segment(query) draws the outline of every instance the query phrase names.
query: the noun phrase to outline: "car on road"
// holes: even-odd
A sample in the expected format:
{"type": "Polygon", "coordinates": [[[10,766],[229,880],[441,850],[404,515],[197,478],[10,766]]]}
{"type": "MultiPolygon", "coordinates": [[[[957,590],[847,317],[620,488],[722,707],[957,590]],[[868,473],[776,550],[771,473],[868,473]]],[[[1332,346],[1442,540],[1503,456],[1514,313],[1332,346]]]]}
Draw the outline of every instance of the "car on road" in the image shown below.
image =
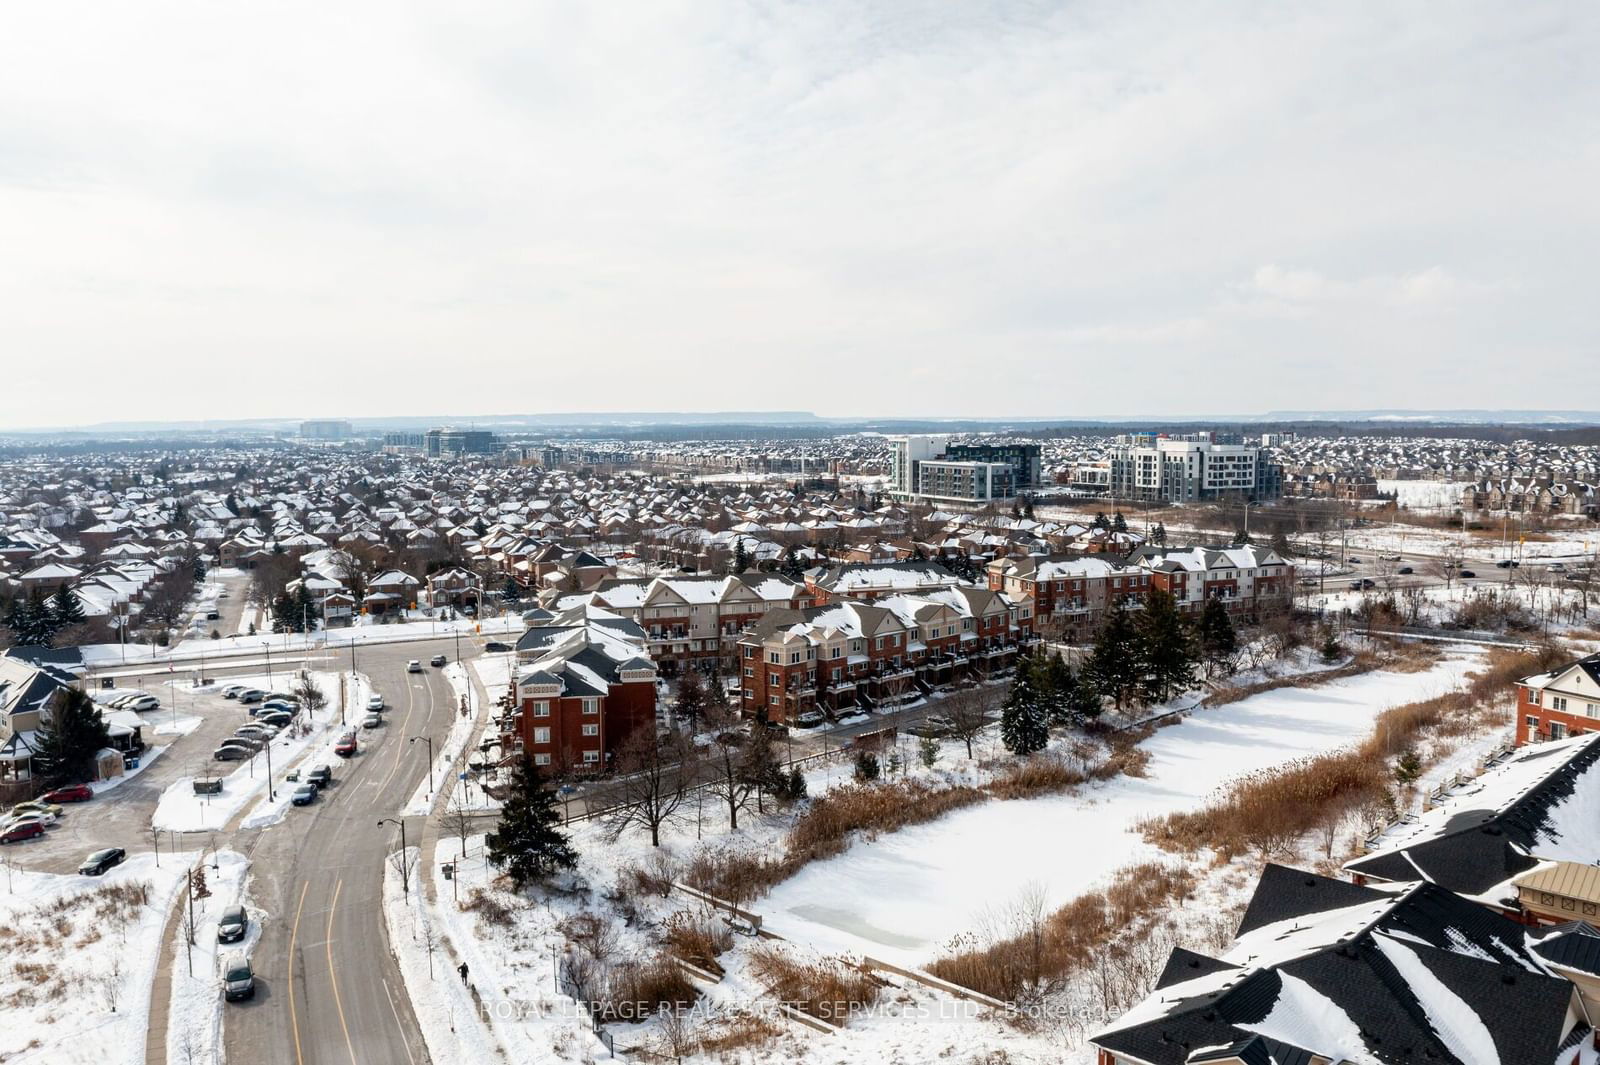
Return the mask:
{"type": "Polygon", "coordinates": [[[380,714],[372,713],[364,717],[361,723],[361,729],[370,729],[382,727],[384,719],[380,714]]]}
{"type": "Polygon", "coordinates": [[[333,748],[336,755],[347,758],[352,756],[357,752],[358,746],[357,734],[353,729],[343,734],[333,748]]]}
{"type": "Polygon", "coordinates": [[[1402,561],[1403,557],[1399,554],[1380,554],[1379,557],[1380,561],[1402,561]]]}
{"type": "Polygon", "coordinates": [[[821,725],[826,719],[824,713],[819,710],[813,709],[799,713],[795,719],[794,724],[802,728],[811,728],[821,725]]]}
{"type": "Polygon", "coordinates": [[[488,653],[501,653],[508,652],[512,649],[510,645],[497,641],[490,641],[485,644],[484,650],[488,653]]]}
{"type": "Polygon", "coordinates": [[[227,943],[235,942],[244,937],[248,929],[248,919],[245,907],[238,905],[225,908],[218,922],[217,937],[218,942],[227,943]]]}
{"type": "Polygon", "coordinates": [[[44,827],[36,823],[30,822],[11,826],[0,826],[0,844],[8,844],[44,836],[44,827]]]}
{"type": "Polygon", "coordinates": [[[1347,562],[1357,564],[1361,563],[1361,559],[1355,556],[1351,556],[1347,558],[1347,562]]]}
{"type": "Polygon", "coordinates": [[[266,693],[258,689],[248,688],[239,693],[237,696],[238,701],[242,704],[260,703],[266,698],[266,693]]]}
{"type": "Polygon", "coordinates": [[[430,663],[433,667],[443,667],[447,662],[447,657],[443,654],[436,654],[431,658],[430,663]]]}
{"type": "Polygon", "coordinates": [[[209,610],[205,612],[205,620],[211,620],[209,621],[219,620],[220,616],[219,612],[215,610],[209,610]]]}
{"type": "Polygon", "coordinates": [[[122,848],[106,848],[90,854],[79,867],[78,871],[80,875],[89,876],[98,876],[102,875],[125,860],[126,854],[122,848]]]}
{"type": "Polygon", "coordinates": [[[1475,578],[1476,576],[1475,571],[1464,569],[1459,571],[1459,577],[1465,579],[1475,578]]]}
{"type": "Polygon", "coordinates": [[[419,673],[423,671],[423,668],[420,660],[415,659],[408,661],[407,672],[412,673],[419,673]]]}
{"type": "Polygon", "coordinates": [[[311,804],[317,796],[318,790],[316,785],[309,783],[305,783],[296,787],[291,798],[292,805],[302,806],[311,804]]]}
{"type": "Polygon", "coordinates": [[[320,788],[325,788],[331,783],[332,775],[330,767],[326,765],[317,765],[307,775],[307,783],[320,788]]]}
{"type": "Polygon", "coordinates": [[[1402,566],[1396,571],[1400,575],[1410,575],[1414,573],[1413,567],[1409,566],[1402,566]]]}
{"type": "Polygon", "coordinates": [[[1497,568],[1505,569],[1520,568],[1520,561],[1512,559],[1504,559],[1496,562],[1495,564],[1497,568]]]}
{"type": "Polygon", "coordinates": [[[256,753],[251,747],[232,739],[225,741],[214,750],[213,759],[217,761],[238,761],[249,760],[256,753]]]}
{"type": "Polygon", "coordinates": [[[369,698],[367,702],[367,710],[374,712],[385,710],[385,703],[382,695],[374,693],[369,698]]]}
{"type": "Polygon", "coordinates": [[[75,784],[61,787],[46,793],[41,797],[46,801],[56,803],[67,803],[89,801],[95,796],[91,787],[85,784],[75,784]]]}
{"type": "Polygon", "coordinates": [[[222,980],[225,1000],[230,1002],[253,998],[255,989],[253,971],[249,961],[242,953],[230,954],[224,961],[222,980]]]}
{"type": "Polygon", "coordinates": [[[241,684],[231,684],[224,687],[220,690],[220,694],[227,699],[236,699],[243,691],[248,690],[248,686],[241,684]]]}
{"type": "Polygon", "coordinates": [[[1563,562],[1556,561],[1548,564],[1548,570],[1555,572],[1564,572],[1566,568],[1563,562]]]}

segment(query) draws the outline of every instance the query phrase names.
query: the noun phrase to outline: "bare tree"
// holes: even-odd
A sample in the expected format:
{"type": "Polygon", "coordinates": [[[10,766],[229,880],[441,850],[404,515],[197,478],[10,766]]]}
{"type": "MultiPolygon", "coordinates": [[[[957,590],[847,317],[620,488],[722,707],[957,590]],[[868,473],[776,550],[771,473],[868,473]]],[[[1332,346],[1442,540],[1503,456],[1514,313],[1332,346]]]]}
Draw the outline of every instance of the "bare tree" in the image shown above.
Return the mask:
{"type": "MultiPolygon", "coordinates": [[[[738,812],[745,807],[756,787],[744,771],[744,760],[740,751],[737,733],[721,733],[714,743],[706,761],[706,768],[711,792],[724,802],[728,809],[730,830],[738,830],[738,812]]],[[[765,727],[758,723],[755,728],[765,727]]]]}
{"type": "Polygon", "coordinates": [[[451,797],[441,818],[441,825],[446,832],[457,837],[459,844],[459,856],[464,859],[467,849],[467,838],[473,827],[473,813],[468,803],[464,800],[461,789],[453,790],[451,797]]]}
{"type": "Polygon", "coordinates": [[[608,816],[612,838],[616,839],[632,825],[649,832],[652,846],[659,846],[661,829],[676,819],[696,775],[696,754],[693,745],[675,732],[664,741],[658,741],[649,728],[641,728],[622,745],[617,758],[617,785],[618,803],[608,816]]]}
{"type": "Polygon", "coordinates": [[[985,714],[984,697],[981,689],[974,687],[957,689],[946,696],[939,705],[949,724],[950,733],[965,743],[969,760],[974,757],[973,742],[989,722],[985,714]]]}
{"type": "Polygon", "coordinates": [[[1443,581],[1448,593],[1459,573],[1464,562],[1464,551],[1458,544],[1447,543],[1441,549],[1438,555],[1428,563],[1427,572],[1443,581]]]}

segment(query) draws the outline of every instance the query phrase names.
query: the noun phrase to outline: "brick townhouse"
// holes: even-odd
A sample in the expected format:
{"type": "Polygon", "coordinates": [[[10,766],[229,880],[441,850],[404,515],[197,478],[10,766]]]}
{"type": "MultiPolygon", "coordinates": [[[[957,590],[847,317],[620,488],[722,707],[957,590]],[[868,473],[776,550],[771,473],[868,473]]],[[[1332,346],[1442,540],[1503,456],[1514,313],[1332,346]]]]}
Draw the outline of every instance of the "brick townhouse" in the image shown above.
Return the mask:
{"type": "Polygon", "coordinates": [[[1088,638],[1098,626],[1105,612],[1117,599],[1130,604],[1141,603],[1151,584],[1151,574],[1140,567],[1120,564],[1106,557],[1098,556],[1060,559],[1008,558],[995,560],[987,566],[988,587],[1031,609],[1034,626],[1059,632],[1062,638],[1072,643],[1088,638]]]}
{"type": "Polygon", "coordinates": [[[743,634],[739,642],[741,708],[748,717],[764,711],[770,720],[786,722],[811,709],[833,711],[854,705],[868,708],[946,686],[966,677],[1000,675],[1014,665],[1019,648],[1031,638],[1031,618],[1022,617],[1024,609],[1000,593],[960,585],[923,596],[900,594],[869,603],[846,599],[818,608],[773,610],[743,634]]]}
{"type": "Polygon", "coordinates": [[[538,766],[554,771],[598,772],[610,767],[619,749],[637,730],[655,728],[656,671],[649,659],[644,632],[634,622],[599,609],[583,606],[535,619],[516,644],[515,706],[501,725],[501,746],[508,756],[525,749],[538,766]]]}
{"type": "Polygon", "coordinates": [[[819,606],[845,599],[869,601],[895,594],[922,594],[940,589],[958,586],[962,583],[958,576],[939,563],[925,561],[881,562],[845,564],[809,572],[805,578],[806,587],[812,594],[813,605],[819,606]]]}
{"type": "Polygon", "coordinates": [[[1292,601],[1295,567],[1269,548],[1253,546],[1173,548],[1143,547],[1133,552],[1128,561],[1150,572],[1152,585],[1172,593],[1182,611],[1193,612],[1201,611],[1207,598],[1220,598],[1232,613],[1249,614],[1288,606],[1292,601]]]}
{"type": "Polygon", "coordinates": [[[1592,654],[1546,673],[1524,678],[1517,683],[1518,709],[1515,741],[1517,745],[1555,739],[1600,730],[1600,653],[1592,654]]]}
{"type": "Polygon", "coordinates": [[[602,582],[589,598],[589,603],[634,621],[645,631],[649,653],[664,675],[676,675],[691,666],[708,672],[713,667],[729,673],[736,667],[735,645],[740,633],[776,608],[798,609],[810,604],[811,594],[804,586],[776,574],[747,573],[727,576],[684,576],[649,579],[613,579],[602,582]]]}

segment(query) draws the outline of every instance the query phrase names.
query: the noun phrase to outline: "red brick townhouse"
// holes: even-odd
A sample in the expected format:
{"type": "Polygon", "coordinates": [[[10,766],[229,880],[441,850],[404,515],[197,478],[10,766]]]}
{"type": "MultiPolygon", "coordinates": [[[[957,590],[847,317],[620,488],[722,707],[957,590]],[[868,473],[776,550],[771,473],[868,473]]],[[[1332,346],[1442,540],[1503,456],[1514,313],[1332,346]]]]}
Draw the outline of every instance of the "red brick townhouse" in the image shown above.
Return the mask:
{"type": "Polygon", "coordinates": [[[869,602],[886,596],[898,594],[922,594],[944,588],[954,587],[963,583],[958,576],[939,563],[915,561],[911,562],[884,562],[840,565],[806,575],[806,586],[811,591],[813,605],[820,606],[846,599],[869,602]]]}
{"type": "Polygon", "coordinates": [[[646,633],[650,655],[664,675],[675,675],[692,666],[708,672],[713,665],[726,672],[736,669],[735,645],[740,633],[777,607],[798,609],[810,604],[811,594],[804,586],[776,574],[747,573],[729,576],[681,576],[646,579],[615,579],[604,581],[593,593],[588,602],[636,622],[646,633]]]}
{"type": "Polygon", "coordinates": [[[1519,745],[1600,730],[1600,653],[1590,655],[1544,674],[1527,677],[1518,682],[1518,710],[1515,743],[1519,745]]]}
{"type": "Polygon", "coordinates": [[[990,589],[1004,593],[1015,602],[1030,606],[1035,626],[1059,632],[1062,638],[1072,643],[1089,638],[1112,602],[1141,603],[1151,584],[1151,575],[1140,567],[1123,565],[1102,556],[1058,559],[1006,558],[992,561],[986,569],[990,589]]]}
{"type": "Polygon", "coordinates": [[[741,708],[747,716],[764,711],[770,720],[785,722],[810,709],[833,711],[854,705],[869,709],[953,683],[966,676],[996,676],[1013,666],[1018,650],[1032,635],[1020,616],[1023,609],[999,593],[962,586],[926,596],[896,595],[871,604],[849,600],[803,610],[776,609],[746,631],[739,641],[741,708]]]}
{"type": "Polygon", "coordinates": [[[501,727],[501,748],[508,756],[525,749],[538,766],[555,771],[602,771],[612,763],[618,750],[636,730],[655,727],[656,671],[648,656],[644,633],[634,622],[596,608],[580,606],[555,615],[540,611],[516,644],[516,705],[501,727]]]}
{"type": "Polygon", "coordinates": [[[1268,547],[1240,546],[1236,547],[1139,548],[1130,555],[1129,561],[1150,572],[1152,585],[1170,592],[1184,611],[1199,612],[1208,598],[1220,598],[1232,613],[1248,614],[1286,607],[1292,603],[1295,567],[1268,547]]]}

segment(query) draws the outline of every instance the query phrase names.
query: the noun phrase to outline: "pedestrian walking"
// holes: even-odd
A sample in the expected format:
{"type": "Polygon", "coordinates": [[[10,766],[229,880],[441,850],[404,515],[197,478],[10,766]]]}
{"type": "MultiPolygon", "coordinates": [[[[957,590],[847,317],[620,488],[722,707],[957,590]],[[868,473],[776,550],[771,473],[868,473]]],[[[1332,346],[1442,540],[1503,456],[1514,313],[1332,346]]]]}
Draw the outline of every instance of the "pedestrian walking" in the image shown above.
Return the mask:
{"type": "Polygon", "coordinates": [[[463,961],[458,967],[458,972],[464,986],[468,983],[468,965],[463,961]]]}

